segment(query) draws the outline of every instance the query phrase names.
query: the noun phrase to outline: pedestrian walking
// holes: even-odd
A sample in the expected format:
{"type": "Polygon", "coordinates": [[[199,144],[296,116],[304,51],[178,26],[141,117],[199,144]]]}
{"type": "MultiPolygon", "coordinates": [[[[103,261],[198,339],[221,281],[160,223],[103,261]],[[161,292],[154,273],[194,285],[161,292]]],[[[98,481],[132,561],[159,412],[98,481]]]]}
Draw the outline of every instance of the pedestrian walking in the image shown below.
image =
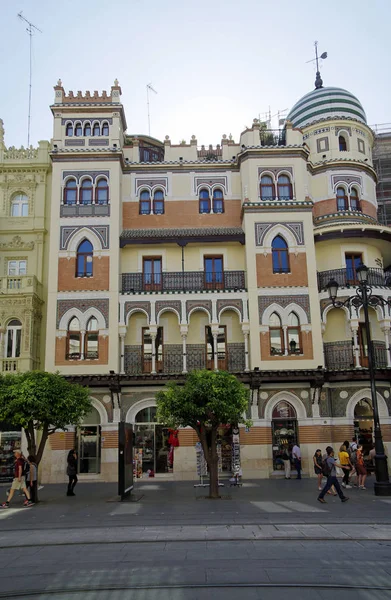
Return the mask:
{"type": "Polygon", "coordinates": [[[77,474],[77,452],[73,449],[69,451],[67,459],[67,474],[69,479],[68,484],[67,492],[66,496],[75,496],[74,489],[78,481],[77,474]]]}
{"type": "Polygon", "coordinates": [[[302,462],[301,461],[302,457],[301,456],[301,451],[299,445],[296,443],[293,447],[292,452],[292,456],[295,466],[297,473],[297,479],[301,479],[302,462]]]}
{"type": "Polygon", "coordinates": [[[323,477],[322,464],[322,454],[321,449],[317,449],[313,457],[314,467],[315,474],[317,475],[318,483],[318,490],[321,491],[322,489],[322,481],[323,477]]]}
{"type": "Polygon", "coordinates": [[[352,463],[351,465],[349,454],[345,445],[346,444],[342,444],[338,455],[339,459],[340,466],[343,472],[343,479],[341,485],[345,488],[350,490],[352,486],[349,483],[349,478],[350,472],[352,468],[352,463]]]}
{"type": "Polygon", "coordinates": [[[1,506],[3,508],[9,508],[12,499],[16,490],[21,490],[26,497],[23,504],[26,508],[27,507],[33,506],[33,502],[30,499],[30,495],[29,491],[27,487],[24,473],[25,461],[20,450],[15,450],[14,453],[15,460],[14,469],[14,477],[8,497],[6,502],[2,503],[1,506]]]}
{"type": "Polygon", "coordinates": [[[29,490],[30,494],[30,498],[33,503],[36,503],[37,499],[37,476],[38,470],[36,462],[35,456],[29,455],[27,459],[29,466],[29,470],[26,477],[26,484],[29,490]]]}
{"type": "Polygon", "coordinates": [[[284,465],[285,475],[285,479],[290,479],[291,477],[291,464],[289,451],[289,447],[285,446],[282,453],[281,457],[283,461],[284,465]]]}
{"type": "Polygon", "coordinates": [[[359,445],[357,449],[356,458],[356,468],[358,479],[358,485],[359,489],[366,490],[365,483],[367,475],[367,470],[364,463],[363,446],[359,445]]]}
{"type": "Polygon", "coordinates": [[[333,485],[334,486],[342,502],[346,502],[349,498],[345,496],[339,484],[338,480],[336,476],[336,467],[341,465],[337,463],[336,459],[334,457],[334,451],[332,447],[328,446],[326,449],[327,454],[327,458],[323,461],[322,468],[324,475],[327,476],[327,481],[325,485],[320,493],[318,497],[318,501],[322,503],[326,503],[324,497],[333,485]]]}

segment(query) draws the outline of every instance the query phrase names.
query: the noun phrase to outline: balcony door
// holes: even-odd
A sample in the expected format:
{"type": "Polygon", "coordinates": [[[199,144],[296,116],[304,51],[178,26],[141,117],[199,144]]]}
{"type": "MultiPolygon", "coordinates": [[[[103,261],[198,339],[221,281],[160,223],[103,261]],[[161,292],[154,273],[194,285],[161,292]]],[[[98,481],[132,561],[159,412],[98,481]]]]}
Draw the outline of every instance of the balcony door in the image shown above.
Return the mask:
{"type": "MultiPolygon", "coordinates": [[[[219,326],[218,330],[217,341],[217,364],[219,370],[227,370],[227,366],[228,362],[227,358],[226,335],[226,326],[219,326]]],[[[215,352],[211,327],[207,325],[205,330],[206,340],[206,347],[207,363],[206,368],[212,370],[214,369],[215,352]]]]}
{"type": "Polygon", "coordinates": [[[154,341],[147,326],[142,329],[142,355],[143,373],[151,373],[152,369],[152,354],[155,353],[155,368],[158,373],[163,371],[163,327],[158,327],[155,340],[154,341]]]}
{"type": "Polygon", "coordinates": [[[346,282],[351,285],[358,285],[357,268],[363,264],[362,259],[362,254],[354,254],[348,253],[350,254],[345,254],[346,276],[346,282]]]}
{"type": "Polygon", "coordinates": [[[143,258],[143,289],[146,291],[158,291],[162,289],[162,257],[149,257],[147,258],[143,258]]]}
{"type": "Polygon", "coordinates": [[[205,256],[204,259],[204,267],[205,289],[223,289],[224,285],[223,257],[224,256],[205,256]]]}
{"type": "Polygon", "coordinates": [[[358,334],[360,350],[360,363],[362,367],[368,367],[368,344],[366,331],[364,323],[360,323],[359,326],[358,334]]]}

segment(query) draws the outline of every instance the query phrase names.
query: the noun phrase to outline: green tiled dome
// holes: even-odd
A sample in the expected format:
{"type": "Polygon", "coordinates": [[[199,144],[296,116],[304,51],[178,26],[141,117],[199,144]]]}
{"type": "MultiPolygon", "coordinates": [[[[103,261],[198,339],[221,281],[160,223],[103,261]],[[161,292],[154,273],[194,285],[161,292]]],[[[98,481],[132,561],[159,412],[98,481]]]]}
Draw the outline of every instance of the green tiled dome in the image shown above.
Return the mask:
{"type": "Polygon", "coordinates": [[[361,122],[366,123],[366,114],[359,100],[351,93],[341,88],[331,87],[320,87],[307,94],[296,103],[287,116],[287,120],[291,121],[294,127],[302,128],[321,119],[346,118],[354,119],[361,122]]]}

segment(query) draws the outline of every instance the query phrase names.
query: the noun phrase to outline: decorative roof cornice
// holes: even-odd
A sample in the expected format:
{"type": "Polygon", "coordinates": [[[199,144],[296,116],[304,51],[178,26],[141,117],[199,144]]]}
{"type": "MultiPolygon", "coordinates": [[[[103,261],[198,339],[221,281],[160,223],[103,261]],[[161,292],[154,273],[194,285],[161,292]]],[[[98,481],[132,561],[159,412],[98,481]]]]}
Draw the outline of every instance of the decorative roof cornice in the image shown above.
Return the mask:
{"type": "Polygon", "coordinates": [[[184,229],[172,228],[138,229],[124,230],[120,236],[120,248],[128,244],[143,243],[177,243],[180,245],[185,245],[192,242],[221,241],[237,241],[244,245],[245,239],[245,235],[243,230],[239,227],[211,227],[207,228],[182,228],[184,229]]]}

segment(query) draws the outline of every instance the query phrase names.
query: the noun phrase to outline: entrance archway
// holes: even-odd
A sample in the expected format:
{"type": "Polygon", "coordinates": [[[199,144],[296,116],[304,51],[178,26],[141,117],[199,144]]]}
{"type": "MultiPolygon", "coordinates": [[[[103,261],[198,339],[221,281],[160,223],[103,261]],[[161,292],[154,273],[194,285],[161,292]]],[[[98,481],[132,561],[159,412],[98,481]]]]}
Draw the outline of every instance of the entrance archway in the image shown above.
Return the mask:
{"type": "Polygon", "coordinates": [[[156,415],[157,407],[151,405],[140,409],[135,415],[134,432],[134,451],[137,464],[137,476],[139,477],[143,473],[153,472],[154,473],[166,473],[172,471],[172,463],[170,455],[168,441],[169,433],[168,428],[161,425],[156,422],[156,415]]]}
{"type": "Polygon", "coordinates": [[[364,456],[368,454],[372,447],[373,441],[373,410],[371,402],[369,398],[363,398],[358,401],[354,408],[354,429],[356,437],[359,443],[363,445],[364,456]]]}
{"type": "Polygon", "coordinates": [[[291,403],[285,400],[281,400],[273,407],[272,414],[272,438],[273,460],[273,470],[281,470],[284,468],[283,461],[283,457],[287,451],[290,457],[293,446],[298,442],[298,435],[297,414],[295,409],[291,403]]]}

